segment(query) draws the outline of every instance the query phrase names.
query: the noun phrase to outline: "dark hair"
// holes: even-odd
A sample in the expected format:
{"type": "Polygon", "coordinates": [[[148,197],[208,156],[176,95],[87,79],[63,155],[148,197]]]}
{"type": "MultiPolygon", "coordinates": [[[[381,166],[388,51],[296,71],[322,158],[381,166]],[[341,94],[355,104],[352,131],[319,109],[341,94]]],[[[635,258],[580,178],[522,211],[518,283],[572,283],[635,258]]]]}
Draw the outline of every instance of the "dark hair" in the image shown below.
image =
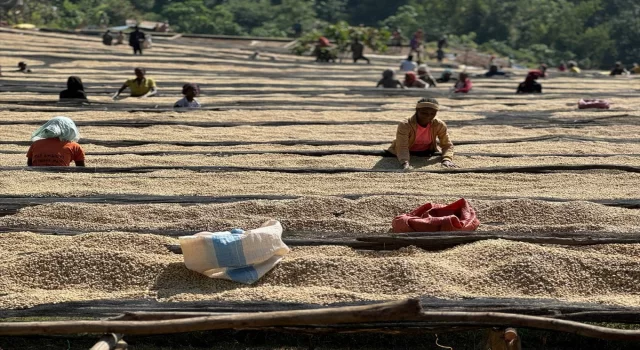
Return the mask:
{"type": "Polygon", "coordinates": [[[387,79],[391,79],[393,78],[395,74],[393,70],[389,69],[386,70],[382,72],[384,73],[382,74],[383,78],[387,79]]]}
{"type": "Polygon", "coordinates": [[[83,83],[82,82],[80,78],[81,77],[74,76],[70,76],[67,81],[67,89],[71,91],[84,91],[83,83]]]}
{"type": "Polygon", "coordinates": [[[413,55],[409,55],[407,58],[407,60],[412,61],[413,59],[413,55]]]}
{"type": "Polygon", "coordinates": [[[133,70],[135,71],[139,71],[138,70],[142,72],[144,74],[146,74],[146,69],[141,67],[137,67],[133,70]]]}
{"type": "Polygon", "coordinates": [[[423,98],[416,103],[432,103],[438,105],[439,105],[439,102],[434,98],[423,98]]]}
{"type": "Polygon", "coordinates": [[[193,83],[188,83],[184,85],[183,84],[182,93],[185,96],[188,89],[192,89],[195,91],[195,95],[198,96],[200,92],[199,86],[197,84],[193,83]]]}

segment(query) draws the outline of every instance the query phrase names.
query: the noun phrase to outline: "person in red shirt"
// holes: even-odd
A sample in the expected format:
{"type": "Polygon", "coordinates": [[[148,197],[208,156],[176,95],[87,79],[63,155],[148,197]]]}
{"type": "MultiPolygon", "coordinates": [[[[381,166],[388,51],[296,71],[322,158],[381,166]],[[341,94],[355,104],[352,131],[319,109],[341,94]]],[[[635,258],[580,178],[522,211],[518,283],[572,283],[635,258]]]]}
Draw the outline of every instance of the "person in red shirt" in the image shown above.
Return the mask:
{"type": "Polygon", "coordinates": [[[457,93],[468,93],[472,88],[472,83],[470,79],[469,78],[467,73],[463,72],[459,74],[459,78],[454,87],[454,92],[457,93]]]}
{"type": "Polygon", "coordinates": [[[78,130],[74,122],[70,118],[61,116],[52,119],[43,125],[32,134],[32,144],[29,149],[27,155],[28,160],[27,166],[69,166],[73,160],[77,166],[85,166],[85,154],[82,148],[77,142],[80,137],[78,130]]]}

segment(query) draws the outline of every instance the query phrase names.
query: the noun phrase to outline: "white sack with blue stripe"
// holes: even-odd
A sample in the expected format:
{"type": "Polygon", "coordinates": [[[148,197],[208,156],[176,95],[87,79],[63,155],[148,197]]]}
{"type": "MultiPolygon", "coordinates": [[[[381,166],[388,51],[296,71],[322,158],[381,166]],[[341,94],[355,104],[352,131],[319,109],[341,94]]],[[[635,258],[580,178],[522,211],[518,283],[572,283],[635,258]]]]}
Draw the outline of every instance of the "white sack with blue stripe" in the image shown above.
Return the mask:
{"type": "Polygon", "coordinates": [[[251,284],[257,281],[280,262],[284,255],[288,254],[290,250],[281,238],[283,229],[279,221],[270,220],[258,228],[250,231],[234,230],[230,232],[202,232],[192,236],[184,236],[179,238],[186,267],[191,270],[198,272],[212,278],[225,279],[247,284],[251,284]]]}

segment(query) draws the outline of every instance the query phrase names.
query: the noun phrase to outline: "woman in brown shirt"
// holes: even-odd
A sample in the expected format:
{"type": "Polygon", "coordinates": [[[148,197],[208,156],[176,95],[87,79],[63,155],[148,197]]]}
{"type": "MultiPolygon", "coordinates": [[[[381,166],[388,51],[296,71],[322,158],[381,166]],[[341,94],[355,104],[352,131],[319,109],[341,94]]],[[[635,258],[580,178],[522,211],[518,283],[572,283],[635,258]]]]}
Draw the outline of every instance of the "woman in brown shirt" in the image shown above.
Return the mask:
{"type": "Polygon", "coordinates": [[[396,156],[401,164],[404,170],[408,170],[412,169],[409,162],[411,155],[424,156],[430,156],[438,150],[437,140],[439,141],[442,155],[442,166],[449,168],[453,168],[457,167],[453,161],[453,143],[450,141],[446,124],[441,120],[436,117],[439,108],[439,104],[437,100],[433,98],[421,99],[416,106],[416,112],[412,117],[398,125],[396,137],[388,151],[396,156]]]}

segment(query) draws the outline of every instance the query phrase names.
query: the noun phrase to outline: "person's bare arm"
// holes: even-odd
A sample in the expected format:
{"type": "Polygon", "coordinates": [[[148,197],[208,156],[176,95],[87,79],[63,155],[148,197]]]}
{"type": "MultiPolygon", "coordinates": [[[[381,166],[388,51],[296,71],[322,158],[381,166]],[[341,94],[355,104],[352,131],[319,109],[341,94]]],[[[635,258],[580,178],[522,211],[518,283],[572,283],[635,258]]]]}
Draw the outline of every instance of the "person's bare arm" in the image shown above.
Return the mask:
{"type": "Polygon", "coordinates": [[[396,151],[397,157],[402,166],[404,170],[408,170],[411,168],[409,163],[410,159],[410,154],[409,147],[410,149],[409,141],[410,125],[403,123],[398,125],[396,136],[396,151]]]}
{"type": "Polygon", "coordinates": [[[151,97],[156,95],[157,93],[158,92],[156,87],[152,87],[150,91],[146,94],[142,96],[142,98],[146,98],[151,97]]]}
{"type": "Polygon", "coordinates": [[[122,85],[122,86],[112,98],[113,99],[115,100],[122,92],[128,88],[127,84],[126,83],[122,85]]]}

